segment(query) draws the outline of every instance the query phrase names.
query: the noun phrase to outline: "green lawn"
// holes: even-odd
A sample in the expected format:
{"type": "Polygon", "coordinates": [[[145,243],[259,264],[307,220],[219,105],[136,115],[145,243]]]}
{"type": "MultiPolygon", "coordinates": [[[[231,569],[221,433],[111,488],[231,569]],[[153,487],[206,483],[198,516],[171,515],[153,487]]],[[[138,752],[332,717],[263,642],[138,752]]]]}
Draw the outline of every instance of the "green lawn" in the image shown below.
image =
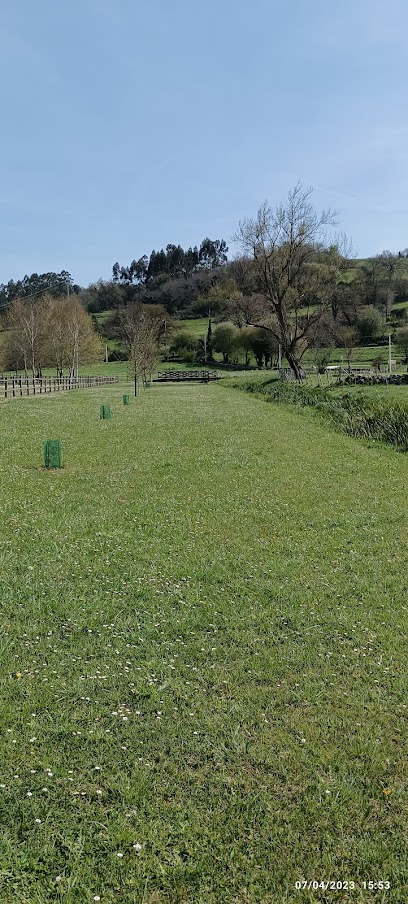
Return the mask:
{"type": "Polygon", "coordinates": [[[346,901],[403,904],[407,901],[407,693],[406,660],[408,462],[404,455],[336,433],[308,412],[260,403],[257,398],[216,385],[154,386],[124,408],[121,394],[132,387],[122,383],[112,387],[2,403],[0,500],[3,538],[0,553],[1,626],[0,783],[0,904],[85,904],[99,900],[103,904],[281,904],[346,901]],[[53,473],[42,469],[42,440],[61,438],[64,468],[53,473]],[[295,890],[295,881],[354,881],[353,891],[295,890]],[[363,881],[389,880],[388,892],[363,890],[363,881]],[[99,421],[101,403],[111,404],[112,421],[99,421]]]}

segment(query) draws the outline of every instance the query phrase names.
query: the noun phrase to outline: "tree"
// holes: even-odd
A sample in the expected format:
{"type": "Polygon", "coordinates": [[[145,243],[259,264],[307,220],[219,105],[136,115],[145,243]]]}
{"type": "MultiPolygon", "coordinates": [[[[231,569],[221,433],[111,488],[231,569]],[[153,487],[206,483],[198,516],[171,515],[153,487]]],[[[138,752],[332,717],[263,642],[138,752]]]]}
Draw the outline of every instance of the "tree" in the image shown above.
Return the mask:
{"type": "Polygon", "coordinates": [[[128,290],[127,285],[118,284],[118,282],[108,282],[101,279],[81,292],[81,300],[87,310],[90,314],[122,307],[125,305],[126,293],[128,290]]]}
{"type": "Polygon", "coordinates": [[[4,364],[6,368],[11,367],[17,370],[24,366],[26,377],[30,368],[33,378],[41,368],[41,360],[44,341],[45,327],[48,314],[48,304],[40,299],[33,299],[23,300],[17,299],[9,305],[6,321],[7,326],[6,339],[3,350],[4,364]]]}
{"type": "Polygon", "coordinates": [[[213,335],[213,349],[218,352],[221,352],[223,356],[223,362],[229,365],[231,356],[235,348],[238,331],[232,324],[227,323],[223,324],[219,324],[214,330],[213,335]]]}
{"type": "Polygon", "coordinates": [[[26,375],[29,368],[34,376],[45,366],[55,366],[58,374],[64,369],[69,367],[71,375],[78,374],[79,364],[91,363],[103,360],[104,347],[101,339],[94,329],[91,318],[84,310],[77,296],[73,295],[68,298],[58,299],[48,294],[39,299],[16,300],[9,306],[6,324],[5,341],[3,345],[3,366],[7,369],[17,369],[24,368],[26,375]]]}
{"type": "Polygon", "coordinates": [[[54,297],[66,297],[70,294],[78,294],[80,291],[80,287],[74,283],[72,277],[68,271],[63,270],[59,273],[52,272],[41,274],[34,273],[30,276],[26,275],[22,279],[15,281],[11,280],[6,284],[0,284],[0,304],[6,304],[14,300],[26,298],[39,298],[46,294],[52,295],[54,297]]]}
{"type": "Polygon", "coordinates": [[[336,265],[322,260],[322,252],[329,250],[326,241],[326,229],[335,224],[335,213],[328,209],[318,215],[310,203],[311,189],[306,189],[299,183],[289,192],[286,204],[281,203],[274,210],[266,202],[261,206],[255,219],[246,219],[240,223],[234,238],[244,253],[254,262],[259,292],[264,300],[265,314],[261,321],[251,325],[269,329],[278,341],[297,379],[303,377],[302,358],[307,349],[312,345],[319,322],[329,302],[331,290],[335,284],[338,272],[336,265]]]}
{"type": "Polygon", "coordinates": [[[226,264],[228,248],[224,240],[212,240],[206,237],[202,242],[198,253],[199,265],[201,267],[212,269],[219,267],[226,264]]]}
{"type": "Polygon", "coordinates": [[[159,311],[151,310],[152,306],[146,306],[139,303],[135,303],[127,306],[120,315],[122,338],[126,346],[133,375],[136,379],[141,376],[145,380],[152,370],[159,355],[159,341],[164,322],[163,317],[163,310],[159,311]]]}
{"type": "Polygon", "coordinates": [[[351,326],[345,325],[338,330],[337,335],[337,340],[340,346],[344,349],[346,357],[349,373],[351,370],[351,363],[355,349],[358,343],[358,334],[355,328],[351,326]]]}
{"type": "Polygon", "coordinates": [[[401,260],[397,255],[392,252],[388,250],[384,250],[377,258],[387,277],[389,283],[391,283],[400,269],[401,265],[401,260]]]}
{"type": "Polygon", "coordinates": [[[395,333],[395,343],[402,351],[404,355],[404,363],[408,365],[408,326],[404,326],[397,329],[395,333]]]}
{"type": "Polygon", "coordinates": [[[256,360],[258,367],[262,367],[264,362],[266,368],[271,363],[274,357],[277,357],[278,351],[278,344],[275,338],[271,332],[263,329],[253,329],[250,341],[250,347],[256,360]]]}
{"type": "Polygon", "coordinates": [[[384,334],[384,322],[378,310],[372,307],[365,307],[357,317],[356,325],[361,343],[368,342],[378,338],[384,334]]]}
{"type": "Polygon", "coordinates": [[[206,338],[205,351],[205,360],[213,360],[213,334],[211,318],[211,311],[209,311],[208,320],[208,325],[206,338]]]}
{"type": "Polygon", "coordinates": [[[356,278],[351,282],[344,282],[340,280],[334,287],[330,295],[330,308],[333,321],[341,323],[343,321],[350,326],[355,322],[358,312],[363,303],[364,297],[362,283],[360,279],[356,278]]]}
{"type": "Polygon", "coordinates": [[[198,342],[194,337],[186,332],[179,332],[175,333],[172,339],[169,351],[171,356],[180,358],[185,361],[191,362],[196,361],[198,350],[199,352],[198,342]]]}
{"type": "Polygon", "coordinates": [[[122,266],[117,262],[113,265],[112,272],[114,284],[143,286],[148,283],[155,282],[159,277],[168,279],[189,278],[195,271],[219,269],[227,263],[227,256],[228,248],[224,240],[212,240],[206,237],[202,242],[199,249],[195,246],[184,250],[182,246],[169,243],[164,250],[157,251],[153,249],[149,258],[145,254],[139,260],[134,260],[127,266],[122,266]]]}
{"type": "Polygon", "coordinates": [[[42,301],[46,306],[46,316],[42,335],[41,352],[41,360],[43,365],[55,367],[58,375],[64,370],[69,369],[70,377],[79,376],[79,365],[102,361],[104,353],[104,344],[95,327],[91,317],[86,313],[78,298],[74,296],[61,300],[57,300],[47,295],[42,301]]]}
{"type": "Polygon", "coordinates": [[[146,279],[147,273],[148,260],[146,254],[138,260],[133,260],[128,267],[121,267],[117,261],[113,266],[112,271],[114,283],[131,284],[135,284],[144,283],[146,279]]]}

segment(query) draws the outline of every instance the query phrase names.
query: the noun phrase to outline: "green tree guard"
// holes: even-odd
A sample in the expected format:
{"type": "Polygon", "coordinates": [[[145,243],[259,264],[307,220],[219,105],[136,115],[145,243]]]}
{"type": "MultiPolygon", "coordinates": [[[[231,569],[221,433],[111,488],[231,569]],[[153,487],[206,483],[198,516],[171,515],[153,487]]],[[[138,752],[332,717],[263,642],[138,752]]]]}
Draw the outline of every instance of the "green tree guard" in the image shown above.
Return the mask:
{"type": "Polygon", "coordinates": [[[50,469],[57,469],[61,468],[61,444],[59,440],[48,440],[43,443],[44,463],[45,468],[50,469]]]}
{"type": "Polygon", "coordinates": [[[100,408],[100,419],[111,419],[111,410],[109,405],[101,405],[100,408]]]}
{"type": "Polygon", "coordinates": [[[129,396],[128,394],[124,394],[123,397],[123,405],[129,405],[129,396]]]}

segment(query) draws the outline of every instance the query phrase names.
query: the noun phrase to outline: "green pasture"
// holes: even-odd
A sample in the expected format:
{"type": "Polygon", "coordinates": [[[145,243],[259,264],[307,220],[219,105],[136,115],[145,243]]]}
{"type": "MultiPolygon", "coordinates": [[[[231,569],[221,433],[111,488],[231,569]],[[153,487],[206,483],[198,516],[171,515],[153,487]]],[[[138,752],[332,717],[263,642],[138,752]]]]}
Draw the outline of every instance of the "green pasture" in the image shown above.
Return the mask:
{"type": "Polygon", "coordinates": [[[407,680],[406,673],[408,459],[401,453],[339,434],[308,412],[271,404],[219,384],[155,385],[124,407],[121,395],[133,389],[123,381],[115,386],[1,403],[1,511],[0,894],[0,904],[89,904],[286,904],[341,902],[406,904],[407,896],[407,680]],[[42,466],[42,442],[47,439],[61,439],[63,469],[47,472],[42,466]],[[295,890],[297,881],[355,882],[354,890],[295,890]],[[363,881],[390,881],[390,891],[365,891],[363,881]],[[99,420],[101,404],[110,404],[113,420],[99,420]]]}
{"type": "MultiPolygon", "coordinates": [[[[408,385],[394,385],[390,384],[368,385],[352,385],[339,386],[337,382],[330,385],[331,392],[335,395],[343,394],[346,392],[355,395],[363,395],[367,397],[384,401],[388,401],[392,404],[396,402],[408,406],[408,385]]],[[[325,386],[324,380],[321,386],[325,386]]]]}
{"type": "MultiPolygon", "coordinates": [[[[175,333],[182,331],[187,333],[196,339],[206,337],[208,329],[208,318],[196,318],[194,319],[187,319],[175,320],[173,326],[175,333]]],[[[212,326],[216,326],[213,321],[212,326]]]]}

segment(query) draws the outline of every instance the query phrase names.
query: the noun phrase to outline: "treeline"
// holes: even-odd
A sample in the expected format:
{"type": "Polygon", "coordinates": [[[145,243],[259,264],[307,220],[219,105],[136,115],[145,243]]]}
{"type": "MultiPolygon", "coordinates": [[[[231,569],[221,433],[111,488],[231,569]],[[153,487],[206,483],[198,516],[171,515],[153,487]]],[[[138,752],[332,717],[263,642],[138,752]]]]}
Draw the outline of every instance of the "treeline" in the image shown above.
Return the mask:
{"type": "MultiPolygon", "coordinates": [[[[99,281],[80,293],[83,303],[91,313],[120,309],[131,303],[155,304],[163,306],[169,315],[183,319],[204,316],[211,310],[214,319],[230,319],[239,328],[250,323],[259,311],[264,290],[255,261],[245,256],[228,262],[226,242],[205,240],[199,249],[189,249],[185,253],[180,246],[168,245],[165,251],[153,252],[149,259],[144,257],[126,267],[114,264],[112,281],[99,281]]],[[[351,260],[334,245],[327,249],[310,253],[297,309],[297,317],[308,316],[319,306],[325,307],[325,330],[320,329],[316,341],[325,345],[334,343],[347,346],[376,342],[385,336],[389,326],[395,327],[403,325],[406,315],[405,307],[393,307],[408,300],[408,272],[403,254],[386,252],[364,261],[351,260]]]]}
{"type": "Polygon", "coordinates": [[[169,314],[180,316],[195,316],[194,306],[198,300],[205,296],[216,279],[220,269],[226,266],[228,248],[224,240],[204,238],[199,247],[189,247],[186,251],[180,245],[170,244],[159,251],[152,250],[149,258],[145,255],[125,266],[116,262],[112,267],[112,281],[100,280],[81,293],[89,313],[98,313],[106,310],[122,308],[131,303],[156,304],[163,305],[169,314]]]}
{"type": "MultiPolygon", "coordinates": [[[[406,252],[385,252],[366,260],[355,260],[343,236],[330,243],[326,240],[335,221],[330,209],[317,214],[310,202],[311,191],[298,183],[289,193],[286,201],[272,208],[266,202],[259,208],[256,218],[241,221],[233,240],[240,253],[234,260],[228,260],[228,248],[224,240],[205,238],[200,245],[186,249],[175,243],[125,264],[113,264],[111,281],[100,280],[84,290],[75,285],[69,273],[33,275],[0,287],[0,305],[5,310],[23,304],[20,311],[37,309],[47,290],[47,311],[52,300],[60,305],[76,300],[79,309],[94,316],[94,325],[106,339],[115,339],[124,356],[136,347],[135,323],[150,347],[159,322],[164,326],[164,341],[157,346],[161,355],[182,360],[211,362],[215,353],[222,354],[225,364],[255,360],[258,365],[276,362],[279,350],[298,378],[302,378],[302,360],[307,350],[314,349],[320,354],[322,365],[329,357],[331,347],[341,347],[349,365],[357,346],[384,343],[390,331],[408,358],[408,273],[406,252]],[[194,338],[185,330],[174,328],[174,320],[206,316],[208,328],[204,335],[194,338]],[[132,321],[133,339],[126,339],[126,322],[132,321]],[[109,316],[98,318],[100,312],[111,312],[109,316]]],[[[14,328],[14,346],[7,341],[8,361],[17,359],[17,332],[14,328]]],[[[30,348],[19,352],[27,362],[32,356],[30,348]]],[[[47,358],[43,351],[34,357],[38,360],[47,358]]]]}
{"type": "Polygon", "coordinates": [[[21,279],[15,281],[12,279],[6,284],[0,284],[0,309],[5,307],[14,300],[33,297],[40,297],[47,294],[55,298],[67,297],[71,294],[79,295],[81,292],[81,287],[74,283],[72,276],[68,271],[63,270],[59,273],[51,272],[40,274],[34,273],[30,276],[26,275],[21,279]]]}

